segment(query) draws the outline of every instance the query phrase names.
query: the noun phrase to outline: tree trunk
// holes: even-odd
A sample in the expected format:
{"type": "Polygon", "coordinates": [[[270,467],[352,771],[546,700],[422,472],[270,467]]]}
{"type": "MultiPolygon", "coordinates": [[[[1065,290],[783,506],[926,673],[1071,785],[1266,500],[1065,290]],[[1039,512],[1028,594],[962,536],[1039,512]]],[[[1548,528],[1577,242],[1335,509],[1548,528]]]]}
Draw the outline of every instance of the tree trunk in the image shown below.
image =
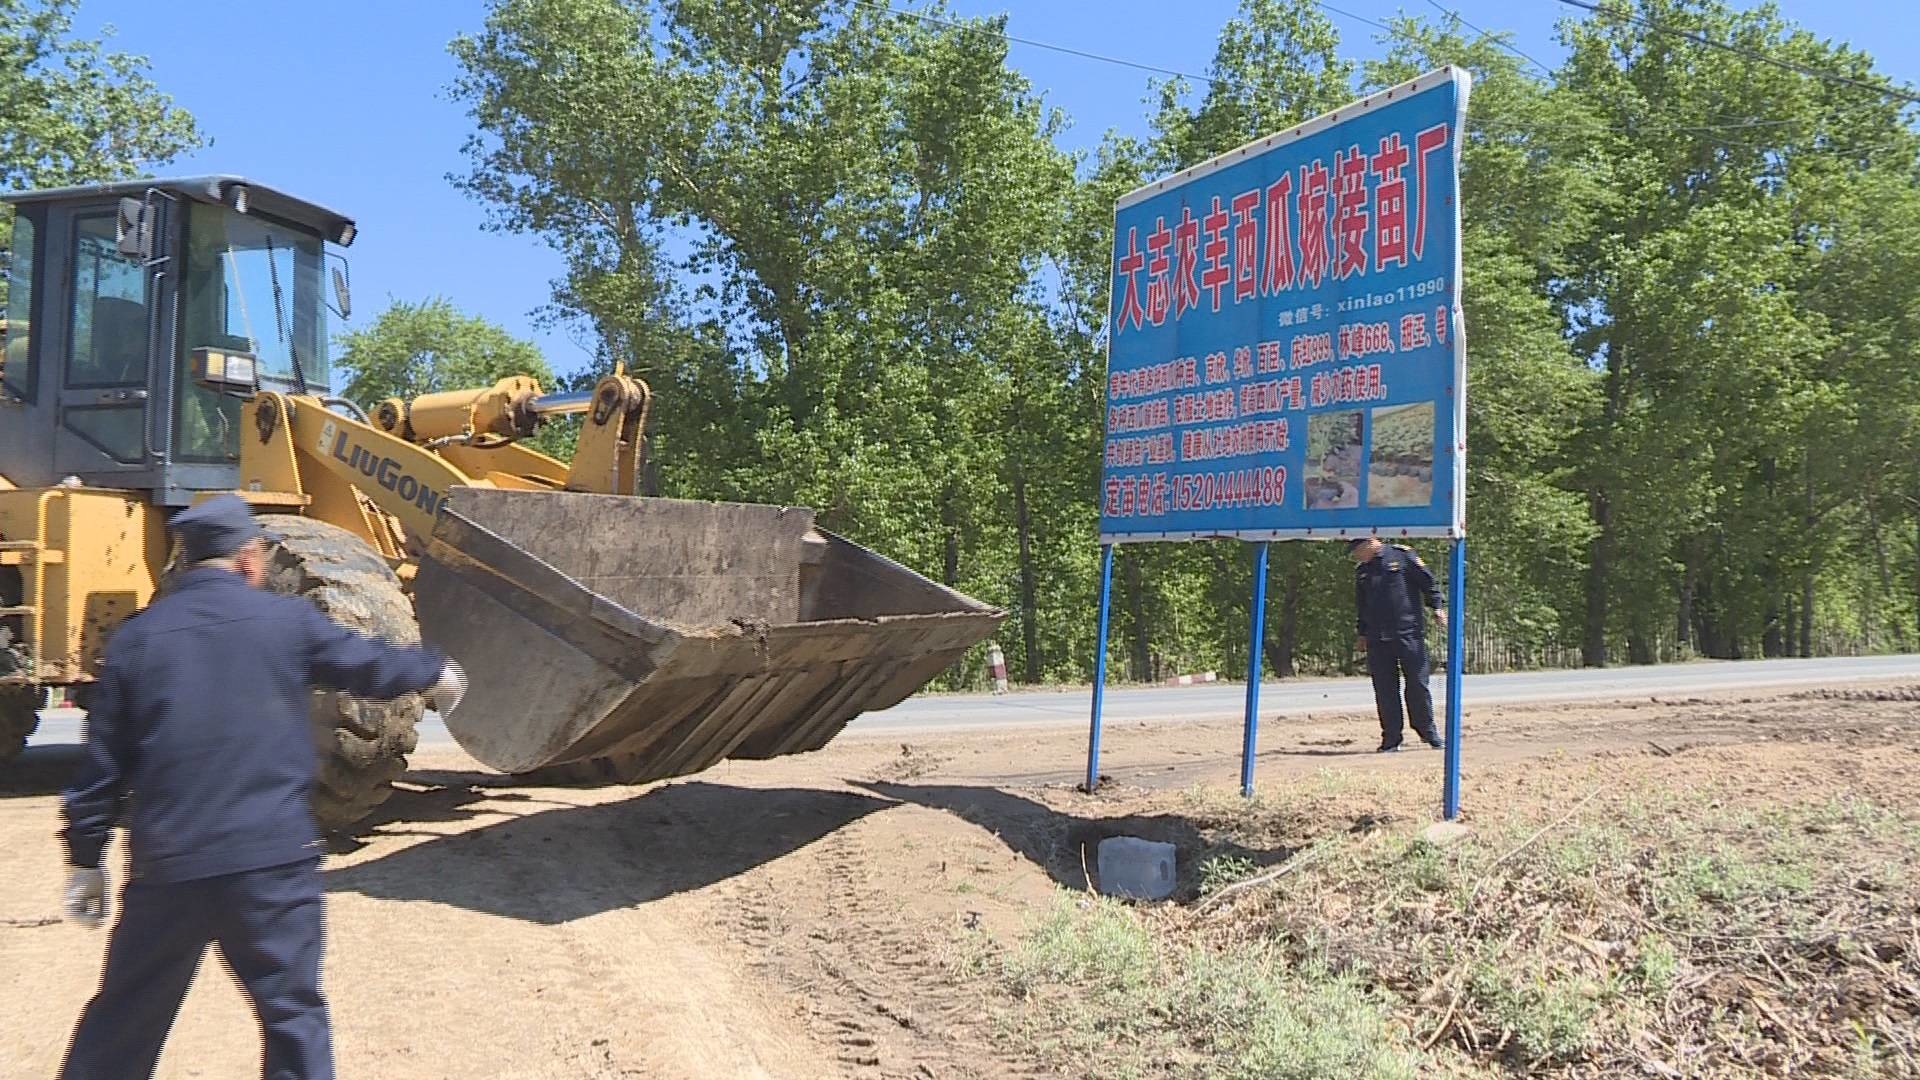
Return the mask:
{"type": "Polygon", "coordinates": [[[1697,568],[1690,556],[1685,562],[1677,623],[1677,645],[1684,652],[1692,645],[1694,608],[1697,568]]]}
{"type": "MultiPolygon", "coordinates": [[[[1818,569],[1819,548],[1815,546],[1811,551],[1807,565],[1803,570],[1800,603],[1800,650],[1798,655],[1804,658],[1812,656],[1813,615],[1815,594],[1815,575],[1818,569]]],[[[1804,539],[1811,544],[1812,538],[1817,535],[1818,519],[1810,458],[1803,461],[1804,517],[1804,539]]]]}
{"type": "Polygon", "coordinates": [[[1606,493],[1599,491],[1590,494],[1591,513],[1599,529],[1590,545],[1585,591],[1585,612],[1582,663],[1588,667],[1604,667],[1607,663],[1608,596],[1612,543],[1610,513],[1606,493]]]}
{"type": "Polygon", "coordinates": [[[1803,575],[1799,608],[1800,627],[1798,656],[1809,659],[1813,654],[1812,638],[1813,634],[1813,615],[1815,596],[1815,583],[1813,571],[1810,567],[1803,575]]]}
{"type": "MultiPolygon", "coordinates": [[[[1614,533],[1608,480],[1604,471],[1588,485],[1590,514],[1597,531],[1590,545],[1585,587],[1585,605],[1581,662],[1588,667],[1604,667],[1608,663],[1607,638],[1611,566],[1616,540],[1614,533]]],[[[1601,471],[1608,468],[1606,452],[1619,424],[1625,403],[1627,370],[1623,328],[1616,322],[1606,341],[1605,399],[1603,403],[1601,440],[1593,459],[1601,471]]]]}
{"type": "Polygon", "coordinates": [[[944,549],[942,583],[951,588],[957,587],[960,561],[961,536],[957,516],[957,494],[953,485],[950,481],[942,497],[941,516],[944,535],[944,549]]]}
{"type": "MultiPolygon", "coordinates": [[[[1885,541],[1878,512],[1877,499],[1868,501],[1869,529],[1875,552],[1877,576],[1880,592],[1876,600],[1880,602],[1893,602],[1894,590],[1885,541]]],[[[1909,648],[1908,627],[1896,621],[1894,628],[1895,648],[1904,654],[1909,648]]]]}
{"type": "Polygon", "coordinates": [[[1297,564],[1287,567],[1283,588],[1279,628],[1272,659],[1272,666],[1277,677],[1288,678],[1297,675],[1297,654],[1300,581],[1302,570],[1297,564]]]}
{"type": "Polygon", "coordinates": [[[1023,469],[1016,468],[1013,478],[1020,586],[1020,611],[1023,657],[1022,682],[1036,684],[1041,681],[1042,665],[1038,641],[1037,581],[1032,552],[1031,533],[1026,480],[1023,469]]]}
{"type": "Polygon", "coordinates": [[[1129,623],[1131,678],[1136,681],[1147,681],[1150,677],[1150,649],[1148,629],[1144,612],[1144,600],[1139,551],[1135,550],[1121,552],[1123,584],[1129,623]]]}
{"type": "Polygon", "coordinates": [[[1629,651],[1629,662],[1638,665],[1648,665],[1654,663],[1657,658],[1651,641],[1644,629],[1630,629],[1628,641],[1629,651]]]}
{"type": "Polygon", "coordinates": [[[1786,652],[1781,655],[1799,655],[1799,609],[1793,605],[1793,598],[1788,595],[1788,611],[1786,619],[1782,619],[1782,625],[1786,626],[1786,652]]]}

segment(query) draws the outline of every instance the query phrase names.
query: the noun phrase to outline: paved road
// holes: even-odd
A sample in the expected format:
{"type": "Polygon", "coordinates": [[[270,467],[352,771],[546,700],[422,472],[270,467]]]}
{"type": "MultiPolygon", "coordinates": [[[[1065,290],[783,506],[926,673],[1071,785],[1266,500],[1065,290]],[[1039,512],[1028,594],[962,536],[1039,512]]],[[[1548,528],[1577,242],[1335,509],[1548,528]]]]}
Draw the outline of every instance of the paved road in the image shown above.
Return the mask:
{"type": "MultiPolygon", "coordinates": [[[[1920,655],[1885,657],[1724,662],[1472,676],[1463,685],[1468,704],[1600,700],[1713,693],[1758,688],[1884,680],[1920,680],[1920,655]]],[[[1090,692],[1079,690],[988,695],[929,695],[912,698],[892,709],[862,716],[849,728],[849,734],[885,737],[959,733],[1029,726],[1080,726],[1089,720],[1090,692]]],[[[1174,722],[1236,718],[1244,714],[1245,684],[1212,684],[1177,688],[1114,687],[1105,694],[1103,712],[1107,723],[1149,721],[1174,722]]],[[[1269,682],[1262,687],[1261,716],[1285,716],[1320,711],[1365,711],[1372,708],[1371,689],[1363,679],[1269,682]]],[[[68,709],[45,712],[34,746],[79,742],[81,714],[68,709]]],[[[450,746],[453,742],[438,718],[429,714],[419,727],[422,747],[450,746]]],[[[1444,700],[1445,678],[1434,679],[1436,701],[1444,700]]]]}

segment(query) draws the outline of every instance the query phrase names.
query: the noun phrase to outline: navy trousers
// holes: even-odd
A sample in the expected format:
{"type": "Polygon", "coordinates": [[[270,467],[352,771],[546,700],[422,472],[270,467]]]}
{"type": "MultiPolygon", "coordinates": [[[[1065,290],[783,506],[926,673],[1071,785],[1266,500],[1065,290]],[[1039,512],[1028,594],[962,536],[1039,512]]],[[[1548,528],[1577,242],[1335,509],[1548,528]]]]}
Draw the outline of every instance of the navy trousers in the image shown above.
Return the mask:
{"type": "Polygon", "coordinates": [[[1382,747],[1399,746],[1403,740],[1403,721],[1409,720],[1416,733],[1429,742],[1436,739],[1431,693],[1429,689],[1430,661],[1423,634],[1413,633],[1368,642],[1368,661],[1382,732],[1382,747]],[[1404,676],[1405,714],[1402,710],[1401,676],[1404,676]]]}
{"type": "Polygon", "coordinates": [[[248,993],[264,1037],[263,1076],[269,1080],[333,1080],[329,1017],[319,984],[322,949],[322,889],[317,859],[288,865],[187,882],[163,883],[134,879],[123,890],[121,915],[111,934],[101,988],[82,1013],[61,1074],[64,1080],[147,1080],[153,1073],[165,1039],[207,946],[214,943],[248,993]]]}

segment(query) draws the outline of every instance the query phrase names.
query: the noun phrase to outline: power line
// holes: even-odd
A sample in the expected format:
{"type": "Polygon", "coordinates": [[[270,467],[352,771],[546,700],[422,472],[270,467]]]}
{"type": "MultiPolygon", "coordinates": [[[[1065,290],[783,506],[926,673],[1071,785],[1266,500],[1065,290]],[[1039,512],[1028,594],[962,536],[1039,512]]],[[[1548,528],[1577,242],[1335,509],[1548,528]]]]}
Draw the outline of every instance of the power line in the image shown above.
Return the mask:
{"type": "Polygon", "coordinates": [[[1655,32],[1675,35],[1704,46],[1724,51],[1795,73],[1829,82],[1869,91],[1881,96],[1897,98],[1910,103],[1920,104],[1920,95],[1889,86],[1878,86],[1864,81],[1780,59],[1754,50],[1716,41],[1696,32],[1675,28],[1622,11],[1609,10],[1587,0],[1560,0],[1560,2],[1598,14],[1620,18],[1655,32]]]}
{"type": "Polygon", "coordinates": [[[1394,33],[1393,27],[1384,23],[1338,8],[1321,0],[1314,0],[1317,6],[1328,12],[1380,29],[1389,33],[1394,33]]]}
{"type": "MultiPolygon", "coordinates": [[[[1198,83],[1214,85],[1215,79],[1104,54],[1013,35],[972,23],[938,17],[924,12],[894,8],[882,0],[848,0],[852,4],[904,18],[910,18],[945,27],[980,32],[1010,42],[1108,64],[1186,79],[1198,83]]],[[[1802,122],[1796,119],[1764,119],[1700,125],[1613,125],[1572,123],[1543,123],[1521,124],[1476,119],[1469,122],[1469,129],[1485,131],[1490,128],[1513,133],[1550,129],[1635,134],[1712,134],[1791,125],[1802,122]]],[[[1543,64],[1466,20],[1434,0],[1429,0],[1435,7],[1551,74],[1543,64]]],[[[1393,27],[1318,0],[1313,1],[1325,11],[1393,33],[1393,27]]],[[[1849,111],[1813,119],[1818,125],[1853,112],[1849,111]]],[[[1873,90],[1869,84],[1856,84],[1873,90]]],[[[1581,0],[1562,0],[1573,4],[1581,0]]]]}
{"type": "Polygon", "coordinates": [[[1496,36],[1468,21],[1456,10],[1447,8],[1437,0],[1427,0],[1431,5],[1443,14],[1453,19],[1504,49],[1539,68],[1549,79],[1553,79],[1553,70],[1509,42],[1504,34],[1496,36]]]}
{"type": "Polygon", "coordinates": [[[848,0],[856,5],[955,29],[982,31],[1007,41],[1105,63],[1211,84],[1214,80],[1208,77],[1193,75],[1176,70],[1036,40],[1019,37],[999,31],[987,30],[978,24],[940,18],[924,12],[896,9],[878,0],[848,0]]]}

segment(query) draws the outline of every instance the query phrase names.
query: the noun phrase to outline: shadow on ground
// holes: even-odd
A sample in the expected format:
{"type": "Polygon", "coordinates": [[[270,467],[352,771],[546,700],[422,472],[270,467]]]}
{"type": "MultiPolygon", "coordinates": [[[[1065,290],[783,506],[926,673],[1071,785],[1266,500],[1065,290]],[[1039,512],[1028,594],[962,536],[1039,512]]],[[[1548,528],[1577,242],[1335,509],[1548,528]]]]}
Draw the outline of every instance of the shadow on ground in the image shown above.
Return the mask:
{"type": "Polygon", "coordinates": [[[921,785],[881,782],[857,782],[853,785],[887,798],[949,812],[985,829],[1047,873],[1058,885],[1077,890],[1098,887],[1098,844],[1111,836],[1133,836],[1175,845],[1178,849],[1179,896],[1192,897],[1197,891],[1201,866],[1209,859],[1221,857],[1241,858],[1260,868],[1287,860],[1298,848],[1283,846],[1252,848],[1207,832],[1195,820],[1180,814],[1135,815],[1116,817],[1089,817],[1058,811],[1039,802],[994,787],[957,785],[921,785]]]}
{"type": "MultiPolygon", "coordinates": [[[[702,782],[661,785],[629,799],[589,806],[557,806],[434,839],[326,873],[327,890],[385,899],[433,901],[549,926],[713,885],[799,850],[870,813],[894,805],[883,799],[851,792],[787,788],[761,789],[702,782]]],[[[449,815],[472,815],[481,810],[455,784],[420,797],[442,800],[449,815]]],[[[394,820],[412,820],[420,799],[382,809],[394,820]]],[[[517,792],[482,792],[492,808],[503,798],[530,798],[517,792]]]]}

